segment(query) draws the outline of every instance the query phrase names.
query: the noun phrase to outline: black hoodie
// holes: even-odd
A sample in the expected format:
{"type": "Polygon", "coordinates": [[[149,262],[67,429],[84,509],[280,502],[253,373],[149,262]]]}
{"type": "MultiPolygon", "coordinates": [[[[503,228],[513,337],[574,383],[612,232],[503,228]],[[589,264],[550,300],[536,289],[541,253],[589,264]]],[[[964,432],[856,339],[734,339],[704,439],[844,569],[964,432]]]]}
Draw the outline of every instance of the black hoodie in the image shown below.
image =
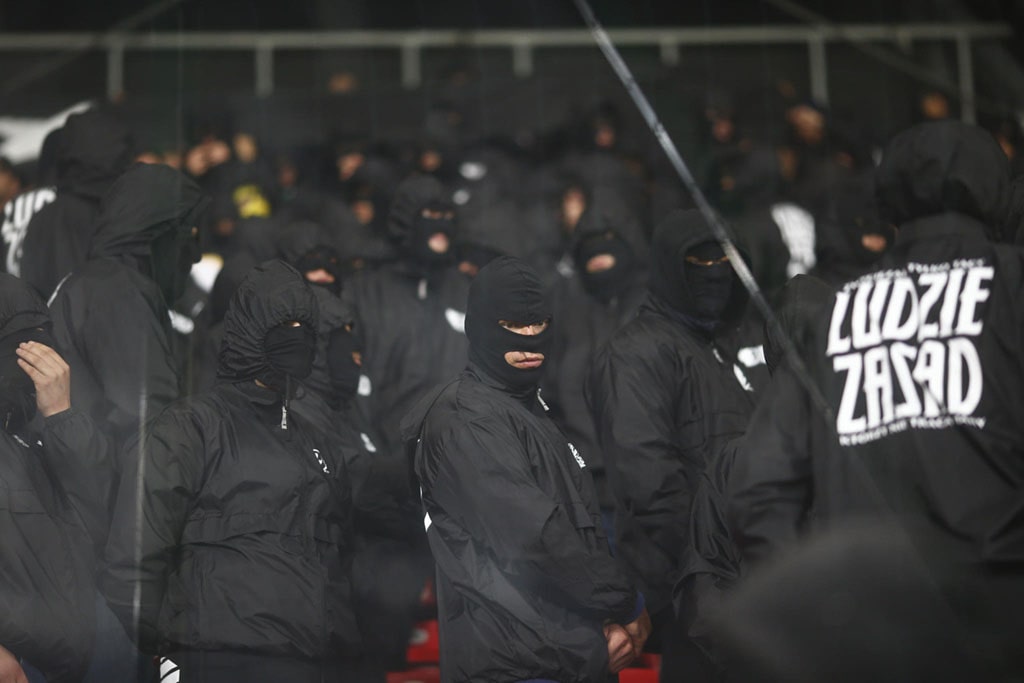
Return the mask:
{"type": "MultiPolygon", "coordinates": [[[[752,395],[741,387],[733,367],[716,343],[714,333],[694,327],[693,300],[684,270],[684,256],[693,247],[713,239],[711,229],[696,210],[671,214],[656,230],[652,247],[651,293],[636,318],[618,330],[596,354],[585,387],[600,446],[606,458],[607,479],[616,502],[615,532],[619,557],[639,583],[653,614],[670,603],[672,586],[679,577],[679,563],[693,496],[700,476],[727,443],[743,433],[753,407],[752,395]]],[[[721,321],[737,320],[744,307],[747,292],[735,281],[721,321]]]]}
{"type": "Polygon", "coordinates": [[[266,332],[284,322],[298,321],[316,328],[318,315],[314,293],[295,270],[278,260],[255,267],[236,292],[226,317],[218,384],[211,392],[173,404],[150,424],[143,441],[127,450],[145,454],[145,468],[131,457],[124,471],[106,555],[108,569],[100,585],[110,605],[144,650],[209,664],[243,651],[253,657],[311,659],[313,668],[356,655],[360,648],[351,599],[351,494],[345,465],[328,442],[298,415],[289,415],[287,430],[282,428],[282,394],[254,382],[269,369],[264,350],[266,332]]]}
{"type": "Polygon", "coordinates": [[[1020,338],[1024,324],[1020,293],[1024,284],[1024,252],[988,241],[986,217],[998,217],[1008,182],[1006,158],[988,134],[974,126],[948,121],[918,125],[892,140],[878,171],[878,197],[884,214],[901,221],[894,246],[879,263],[878,271],[840,287],[830,314],[822,317],[814,328],[807,366],[832,412],[821,416],[792,372],[779,372],[754,417],[736,463],[729,509],[731,524],[746,555],[759,557],[779,551],[809,526],[826,528],[854,517],[881,518],[910,530],[914,543],[936,549],[949,560],[1004,571],[1018,578],[1024,563],[1024,511],[1022,507],[1024,434],[1019,417],[1024,413],[1024,384],[1020,338]]]}
{"type": "Polygon", "coordinates": [[[168,305],[152,274],[151,245],[153,240],[174,230],[183,234],[191,227],[206,202],[197,187],[177,171],[167,166],[138,164],[121,176],[104,197],[97,232],[91,247],[90,259],[63,282],[51,302],[55,338],[61,345],[75,378],[72,387],[72,401],[120,439],[139,428],[139,421],[155,413],[179,396],[179,369],[172,353],[168,305]],[[140,396],[146,399],[140,407],[140,396]]]}
{"type": "MultiPolygon", "coordinates": [[[[468,347],[464,332],[464,321],[470,278],[457,270],[454,264],[426,268],[414,261],[406,247],[402,259],[371,271],[361,271],[346,284],[341,296],[355,311],[365,342],[363,373],[369,380],[361,391],[362,404],[389,452],[400,453],[399,424],[402,418],[421,396],[440,383],[449,380],[465,367],[468,347]]],[[[420,211],[424,206],[443,200],[440,183],[434,178],[422,176],[405,181],[396,193],[389,219],[389,234],[396,243],[405,245],[420,211]]]]}
{"type": "Polygon", "coordinates": [[[21,276],[45,298],[49,297],[62,278],[85,262],[93,236],[96,232],[101,199],[109,187],[130,165],[134,156],[134,143],[129,130],[119,120],[97,109],[69,116],[59,139],[56,164],[56,199],[37,213],[26,228],[20,266],[21,276]]]}
{"type": "MultiPolygon", "coordinates": [[[[71,409],[45,418],[39,416],[18,430],[0,430],[0,577],[0,645],[42,671],[49,682],[68,683],[82,679],[92,652],[95,615],[94,571],[97,546],[101,548],[109,521],[108,502],[112,480],[110,444],[86,415],[71,409]]],[[[46,306],[26,284],[5,273],[0,276],[0,341],[33,328],[50,326],[46,306]]]]}

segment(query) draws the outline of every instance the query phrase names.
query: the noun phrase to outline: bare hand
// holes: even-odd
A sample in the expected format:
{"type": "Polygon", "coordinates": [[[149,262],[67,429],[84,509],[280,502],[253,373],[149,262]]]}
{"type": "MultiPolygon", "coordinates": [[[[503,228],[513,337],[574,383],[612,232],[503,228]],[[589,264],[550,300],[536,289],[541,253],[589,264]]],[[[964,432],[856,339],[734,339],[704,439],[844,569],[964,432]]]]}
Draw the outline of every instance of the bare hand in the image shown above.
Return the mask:
{"type": "Polygon", "coordinates": [[[27,677],[20,665],[18,661],[11,652],[0,646],[0,683],[28,683],[27,677]]]}
{"type": "Polygon", "coordinates": [[[16,351],[19,365],[35,384],[37,409],[45,418],[58,413],[70,409],[70,368],[57,352],[41,343],[31,341],[20,344],[16,351]]]}
{"type": "Polygon", "coordinates": [[[651,633],[652,625],[648,612],[645,608],[640,616],[635,620],[629,624],[625,625],[624,628],[630,637],[637,656],[642,652],[646,641],[651,633]]]}
{"type": "Polygon", "coordinates": [[[610,624],[604,627],[604,633],[607,641],[608,651],[608,669],[610,673],[617,674],[634,660],[638,654],[634,649],[631,637],[622,626],[615,624],[610,624]]]}

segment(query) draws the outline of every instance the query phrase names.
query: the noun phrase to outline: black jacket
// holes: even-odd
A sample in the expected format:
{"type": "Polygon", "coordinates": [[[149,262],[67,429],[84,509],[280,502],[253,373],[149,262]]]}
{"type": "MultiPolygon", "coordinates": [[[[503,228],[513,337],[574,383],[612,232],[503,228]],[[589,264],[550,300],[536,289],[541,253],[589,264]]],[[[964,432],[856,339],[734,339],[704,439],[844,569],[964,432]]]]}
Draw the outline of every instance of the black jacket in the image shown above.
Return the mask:
{"type": "Polygon", "coordinates": [[[879,171],[879,197],[892,218],[902,222],[893,248],[880,262],[878,272],[847,283],[838,291],[832,310],[813,328],[807,366],[832,414],[819,412],[792,372],[780,372],[756,414],[737,459],[729,505],[730,521],[746,556],[758,560],[794,540],[806,526],[827,526],[854,517],[894,518],[913,531],[914,542],[970,563],[1021,568],[1024,558],[1022,490],[1024,486],[1024,432],[1019,424],[1024,404],[1020,341],[1024,319],[1019,295],[1024,284],[1024,251],[987,241],[986,230],[998,213],[1006,187],[1005,160],[987,133],[959,123],[923,124],[895,138],[879,171]]]}
{"type": "MultiPolygon", "coordinates": [[[[108,520],[108,500],[111,484],[111,456],[108,442],[87,416],[73,409],[45,418],[39,417],[15,433],[0,430],[0,632],[0,645],[42,670],[48,681],[59,683],[79,680],[89,663],[93,645],[95,592],[94,575],[96,551],[104,542],[108,520]]],[[[0,306],[0,337],[46,321],[46,307],[20,285],[4,282],[0,306]]]]}
{"type": "Polygon", "coordinates": [[[363,370],[370,383],[361,393],[360,401],[382,439],[382,447],[392,453],[400,453],[399,423],[420,397],[441,383],[450,380],[466,366],[468,345],[464,331],[464,320],[470,279],[453,268],[443,268],[424,278],[401,261],[372,271],[361,271],[347,283],[341,297],[353,307],[364,337],[365,349],[363,370]]]}
{"type": "MultiPolygon", "coordinates": [[[[729,441],[742,435],[753,410],[753,395],[741,386],[735,366],[712,337],[694,331],[666,301],[652,292],[636,318],[617,331],[596,355],[585,388],[605,461],[608,483],[616,502],[615,528],[618,557],[638,582],[653,614],[669,604],[673,586],[678,579],[694,493],[702,474],[729,441]]],[[[655,278],[691,246],[710,239],[710,230],[702,223],[672,233],[672,245],[653,246],[655,278]]],[[[736,283],[726,317],[735,321],[745,303],[745,291],[736,283]]]]}
{"type": "Polygon", "coordinates": [[[425,398],[404,424],[403,433],[413,443],[422,435],[416,454],[416,472],[420,481],[431,549],[436,562],[439,615],[442,624],[441,665],[443,681],[516,681],[539,678],[570,682],[603,680],[607,665],[607,645],[601,629],[606,619],[626,624],[636,616],[637,594],[609,554],[593,489],[583,461],[547,416],[535,395],[517,398],[471,367],[436,395],[425,398]]]}
{"type": "Polygon", "coordinates": [[[4,255],[0,268],[5,272],[20,277],[24,238],[29,224],[36,213],[56,199],[55,187],[40,187],[20,194],[9,201],[4,207],[3,223],[0,227],[1,242],[0,247],[4,255]]]}
{"type": "Polygon", "coordinates": [[[120,440],[138,429],[140,418],[151,416],[180,396],[180,370],[173,354],[168,306],[150,274],[149,254],[151,241],[167,228],[168,222],[189,223],[205,203],[197,187],[171,168],[136,166],[117,181],[107,196],[88,260],[62,283],[50,304],[55,336],[73,372],[72,401],[120,440]],[[140,394],[146,398],[146,406],[140,406],[140,394]]]}
{"type": "Polygon", "coordinates": [[[317,312],[313,294],[294,270],[278,261],[261,265],[242,285],[227,316],[218,384],[211,392],[170,406],[151,423],[137,452],[145,457],[144,469],[134,457],[125,471],[107,551],[107,571],[100,586],[113,610],[145,651],[167,653],[177,650],[234,651],[312,659],[343,658],[357,653],[360,639],[350,603],[351,495],[344,463],[317,432],[291,410],[282,430],[282,399],[279,393],[256,386],[254,377],[267,368],[261,350],[265,333],[274,325],[292,319],[316,326],[317,312]],[[133,601],[136,589],[141,590],[137,613],[133,601]]]}
{"type": "Polygon", "coordinates": [[[56,164],[56,199],[38,211],[27,226],[21,249],[20,275],[45,298],[49,297],[63,277],[83,264],[88,257],[91,241],[97,229],[101,198],[117,178],[131,164],[134,153],[134,144],[129,130],[115,118],[96,109],[69,117],[60,136],[56,164]]]}
{"type": "Polygon", "coordinates": [[[614,332],[634,317],[645,296],[643,285],[629,286],[618,296],[607,302],[602,301],[586,292],[578,274],[557,281],[552,290],[553,313],[557,324],[554,328],[554,342],[546,360],[544,377],[541,383],[544,398],[551,408],[551,415],[570,441],[586,455],[588,467],[595,481],[595,486],[602,508],[614,507],[605,480],[605,464],[592,418],[584,393],[584,385],[594,354],[614,332]]]}

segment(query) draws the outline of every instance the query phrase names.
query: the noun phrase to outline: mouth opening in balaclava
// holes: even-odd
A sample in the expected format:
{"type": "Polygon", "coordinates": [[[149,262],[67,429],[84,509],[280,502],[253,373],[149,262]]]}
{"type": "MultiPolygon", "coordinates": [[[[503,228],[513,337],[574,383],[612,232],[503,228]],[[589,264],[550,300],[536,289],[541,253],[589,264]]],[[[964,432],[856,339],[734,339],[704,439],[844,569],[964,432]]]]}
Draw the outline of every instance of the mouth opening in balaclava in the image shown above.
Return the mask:
{"type": "Polygon", "coordinates": [[[586,237],[580,243],[576,251],[576,268],[588,293],[602,301],[608,302],[626,289],[632,279],[635,261],[633,251],[629,244],[614,232],[610,231],[586,237]]]}
{"type": "Polygon", "coordinates": [[[8,335],[0,340],[0,427],[9,432],[15,432],[32,420],[37,411],[35,386],[28,374],[18,365],[16,351],[21,343],[35,341],[55,349],[55,345],[47,326],[24,329],[8,335]]]}
{"type": "Polygon", "coordinates": [[[552,314],[545,290],[537,273],[524,262],[515,258],[502,256],[492,261],[479,272],[470,288],[466,320],[466,333],[469,340],[469,359],[480,370],[509,389],[515,391],[527,391],[537,386],[543,371],[543,365],[533,368],[516,368],[507,362],[505,357],[508,352],[523,352],[547,355],[552,339],[551,326],[535,335],[518,334],[502,326],[499,321],[525,325],[550,321],[552,314]]]}

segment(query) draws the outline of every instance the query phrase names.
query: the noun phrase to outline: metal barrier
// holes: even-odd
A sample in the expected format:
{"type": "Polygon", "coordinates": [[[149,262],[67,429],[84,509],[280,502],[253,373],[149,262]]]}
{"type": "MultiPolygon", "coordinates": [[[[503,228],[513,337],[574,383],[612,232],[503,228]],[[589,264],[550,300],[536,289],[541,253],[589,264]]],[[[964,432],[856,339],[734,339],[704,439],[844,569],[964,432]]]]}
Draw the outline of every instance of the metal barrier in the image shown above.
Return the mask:
{"type": "MultiPolygon", "coordinates": [[[[103,50],[107,52],[107,91],[112,97],[124,90],[124,50],[237,50],[253,52],[255,71],[254,92],[260,96],[272,94],[274,87],[274,54],[277,49],[304,50],[385,48],[401,51],[401,82],[407,88],[416,88],[422,83],[421,50],[432,48],[504,48],[512,51],[514,74],[525,78],[533,73],[533,50],[548,47],[592,47],[591,33],[583,29],[528,29],[524,30],[335,31],[251,32],[114,33],[100,35],[76,33],[0,34],[0,51],[103,50]]],[[[1005,39],[1014,35],[1009,25],[998,23],[911,23],[903,24],[880,24],[610,29],[608,33],[615,45],[657,47],[664,65],[678,65],[681,47],[787,44],[807,45],[812,98],[827,104],[829,91],[827,71],[826,44],[833,42],[871,43],[888,42],[907,50],[914,41],[952,41],[956,46],[959,96],[964,120],[975,121],[972,43],[979,40],[1005,39]]]]}

